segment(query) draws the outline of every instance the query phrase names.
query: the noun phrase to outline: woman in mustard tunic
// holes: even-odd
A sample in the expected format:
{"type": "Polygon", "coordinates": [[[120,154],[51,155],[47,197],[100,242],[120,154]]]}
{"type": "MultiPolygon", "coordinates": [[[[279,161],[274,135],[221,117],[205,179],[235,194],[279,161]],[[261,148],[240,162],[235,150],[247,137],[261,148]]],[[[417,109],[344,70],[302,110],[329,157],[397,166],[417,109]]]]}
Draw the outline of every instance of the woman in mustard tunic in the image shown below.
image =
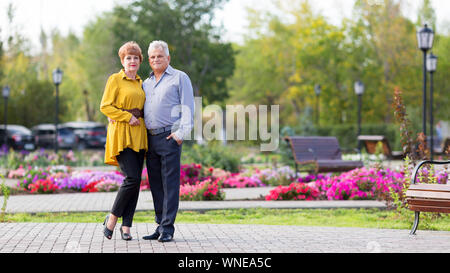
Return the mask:
{"type": "Polygon", "coordinates": [[[125,178],[118,192],[110,214],[107,215],[104,224],[104,234],[108,239],[112,238],[113,231],[119,217],[122,217],[122,225],[120,229],[122,239],[127,240],[131,240],[130,229],[135,211],[140,189],[141,177],[145,153],[147,150],[147,136],[145,124],[143,118],[143,108],[145,100],[145,94],[142,88],[142,80],[137,74],[138,69],[143,60],[142,52],[138,44],[134,42],[127,42],[120,48],[118,53],[123,67],[121,71],[110,76],[106,85],[100,107],[100,111],[110,119],[114,121],[108,124],[106,145],[105,146],[105,163],[111,165],[119,166],[121,170],[124,174],[125,178]]]}

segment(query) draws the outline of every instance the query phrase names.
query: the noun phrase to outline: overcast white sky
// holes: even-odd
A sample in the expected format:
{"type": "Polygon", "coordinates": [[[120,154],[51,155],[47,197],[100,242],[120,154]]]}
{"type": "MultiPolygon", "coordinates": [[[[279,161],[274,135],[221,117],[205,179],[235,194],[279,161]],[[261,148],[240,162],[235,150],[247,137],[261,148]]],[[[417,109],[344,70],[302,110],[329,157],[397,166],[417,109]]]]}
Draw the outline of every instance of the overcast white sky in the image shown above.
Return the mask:
{"type": "MultiPolygon", "coordinates": [[[[1,36],[4,41],[8,31],[7,15],[6,17],[7,6],[10,2],[14,3],[15,8],[15,21],[21,33],[32,40],[33,45],[37,48],[39,44],[38,41],[41,26],[47,32],[54,28],[58,28],[65,35],[70,29],[80,35],[84,25],[98,14],[112,9],[114,3],[128,3],[132,0],[0,0],[0,18],[1,36]]],[[[230,0],[225,4],[224,8],[216,13],[217,23],[222,23],[226,31],[224,40],[236,42],[242,41],[242,34],[246,32],[245,28],[246,24],[246,13],[245,6],[259,7],[270,2],[270,0],[230,0]]],[[[329,19],[331,23],[339,23],[343,17],[350,17],[353,5],[355,0],[317,0],[311,2],[314,8],[319,11],[329,19]]],[[[445,18],[450,12],[450,0],[432,0],[432,2],[437,14],[438,26],[445,24],[450,24],[449,20],[445,18]]],[[[418,7],[422,0],[404,0],[406,3],[405,15],[415,20],[418,7]]],[[[371,0],[375,2],[380,0],[371,0]]]]}

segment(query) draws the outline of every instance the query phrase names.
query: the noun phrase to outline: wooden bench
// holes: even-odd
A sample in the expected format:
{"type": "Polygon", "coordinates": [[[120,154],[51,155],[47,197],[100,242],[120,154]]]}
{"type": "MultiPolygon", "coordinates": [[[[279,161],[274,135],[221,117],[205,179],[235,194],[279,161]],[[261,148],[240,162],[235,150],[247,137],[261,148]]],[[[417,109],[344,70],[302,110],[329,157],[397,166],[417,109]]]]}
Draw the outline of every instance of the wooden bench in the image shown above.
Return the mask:
{"type": "Polygon", "coordinates": [[[358,141],[361,141],[366,149],[367,153],[371,154],[375,154],[376,152],[376,147],[379,141],[380,143],[381,141],[383,149],[383,153],[387,158],[392,159],[403,159],[404,157],[404,153],[400,151],[392,151],[388,140],[385,136],[381,135],[362,135],[358,136],[358,141]]]}
{"type": "Polygon", "coordinates": [[[415,183],[418,172],[421,166],[425,164],[450,164],[450,161],[434,161],[426,160],[419,163],[414,170],[411,179],[411,184],[406,193],[406,196],[409,209],[415,211],[415,219],[410,235],[414,235],[418,227],[419,222],[420,212],[431,212],[450,213],[450,184],[417,184],[415,183]]]}
{"type": "Polygon", "coordinates": [[[311,165],[312,167],[306,170],[313,171],[314,173],[327,172],[341,172],[350,170],[364,166],[362,161],[354,161],[342,160],[342,153],[338,141],[336,137],[321,137],[315,136],[311,137],[292,136],[283,138],[289,143],[295,160],[296,172],[299,165],[311,165]]]}

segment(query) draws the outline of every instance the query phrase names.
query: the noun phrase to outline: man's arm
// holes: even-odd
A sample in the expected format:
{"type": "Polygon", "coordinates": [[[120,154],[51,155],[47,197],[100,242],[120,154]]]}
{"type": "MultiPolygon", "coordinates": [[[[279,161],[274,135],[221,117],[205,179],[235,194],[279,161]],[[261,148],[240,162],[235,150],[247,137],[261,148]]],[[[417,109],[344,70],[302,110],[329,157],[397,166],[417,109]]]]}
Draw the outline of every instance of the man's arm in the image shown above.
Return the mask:
{"type": "Polygon", "coordinates": [[[191,131],[193,127],[195,106],[194,99],[193,90],[191,82],[189,78],[185,73],[180,78],[179,93],[180,97],[181,111],[180,109],[181,115],[179,127],[175,132],[168,136],[168,140],[169,138],[174,137],[178,144],[181,144],[184,139],[191,131]]]}

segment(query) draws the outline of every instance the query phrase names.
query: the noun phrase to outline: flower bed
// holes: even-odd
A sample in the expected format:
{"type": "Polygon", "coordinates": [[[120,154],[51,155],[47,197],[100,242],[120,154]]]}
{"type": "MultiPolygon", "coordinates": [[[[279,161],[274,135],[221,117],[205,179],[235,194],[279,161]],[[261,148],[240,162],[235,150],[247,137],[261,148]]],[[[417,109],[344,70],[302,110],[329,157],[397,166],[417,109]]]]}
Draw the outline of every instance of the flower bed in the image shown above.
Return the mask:
{"type": "Polygon", "coordinates": [[[224,195],[223,191],[221,191],[220,180],[216,179],[215,181],[210,178],[207,179],[202,181],[196,184],[190,185],[192,184],[185,184],[180,186],[180,200],[185,201],[191,201],[212,200],[223,200],[225,196],[224,195]]]}
{"type": "Polygon", "coordinates": [[[100,166],[104,165],[103,161],[104,155],[104,151],[71,151],[73,150],[65,151],[60,151],[57,153],[43,149],[39,149],[31,152],[27,151],[15,151],[12,149],[8,149],[3,144],[0,150],[0,166],[10,169],[17,169],[21,165],[30,165],[40,167],[44,167],[52,165],[81,166],[100,166]]]}
{"type": "Polygon", "coordinates": [[[305,183],[299,183],[295,182],[290,184],[289,186],[283,186],[281,185],[270,191],[269,195],[264,198],[269,201],[272,200],[314,200],[318,199],[319,193],[318,189],[315,187],[305,183]]]}
{"type": "Polygon", "coordinates": [[[388,199],[391,187],[396,193],[402,190],[404,179],[404,173],[393,171],[389,169],[384,170],[380,170],[373,168],[368,169],[364,167],[340,174],[342,175],[317,180],[314,184],[319,190],[321,194],[319,198],[330,200],[365,200],[388,199]]]}
{"type": "Polygon", "coordinates": [[[223,188],[235,188],[256,187],[262,187],[266,186],[265,184],[261,182],[258,178],[253,176],[249,177],[244,175],[244,174],[239,173],[235,173],[230,175],[230,176],[223,179],[223,185],[222,183],[223,188]]]}
{"type": "MultiPolygon", "coordinates": [[[[236,173],[231,173],[218,168],[206,167],[199,164],[182,164],[180,172],[180,200],[224,200],[223,188],[263,187],[268,184],[279,185],[264,198],[268,200],[374,200],[378,199],[390,200],[390,191],[401,192],[405,179],[403,172],[387,169],[365,168],[365,167],[336,175],[329,174],[309,175],[301,177],[287,166],[276,169],[259,169],[255,168],[236,173]]],[[[122,183],[124,176],[118,171],[101,172],[97,171],[74,171],[68,166],[59,165],[46,168],[30,167],[21,166],[17,169],[9,172],[8,178],[20,178],[17,187],[28,193],[54,193],[71,191],[76,192],[103,192],[117,191],[122,183]]],[[[448,174],[445,170],[433,173],[425,169],[420,174],[418,180],[424,183],[446,183],[448,179],[448,174]]],[[[141,190],[150,190],[146,167],[142,171],[141,190]]]]}
{"type": "Polygon", "coordinates": [[[53,166],[45,168],[33,167],[29,166],[24,169],[21,165],[17,170],[11,171],[8,176],[10,178],[17,178],[21,177],[17,185],[17,189],[31,193],[54,193],[67,191],[84,192],[111,191],[116,191],[123,181],[124,177],[120,172],[114,171],[107,172],[95,171],[77,171],[73,172],[71,168],[67,166],[53,166]]]}
{"type": "Polygon", "coordinates": [[[293,183],[287,187],[285,186],[280,186],[273,190],[266,196],[266,200],[363,200],[388,199],[391,189],[398,193],[402,190],[404,179],[404,173],[393,171],[388,169],[384,170],[380,170],[373,168],[368,169],[364,167],[343,173],[337,176],[322,176],[299,179],[299,181],[307,180],[314,181],[307,184],[301,182],[293,183]]]}
{"type": "Polygon", "coordinates": [[[271,168],[261,170],[255,167],[252,171],[252,177],[257,178],[262,184],[267,185],[265,184],[272,185],[288,185],[290,184],[300,177],[300,174],[295,172],[293,169],[288,166],[284,166],[274,169],[269,169],[271,168]]]}

